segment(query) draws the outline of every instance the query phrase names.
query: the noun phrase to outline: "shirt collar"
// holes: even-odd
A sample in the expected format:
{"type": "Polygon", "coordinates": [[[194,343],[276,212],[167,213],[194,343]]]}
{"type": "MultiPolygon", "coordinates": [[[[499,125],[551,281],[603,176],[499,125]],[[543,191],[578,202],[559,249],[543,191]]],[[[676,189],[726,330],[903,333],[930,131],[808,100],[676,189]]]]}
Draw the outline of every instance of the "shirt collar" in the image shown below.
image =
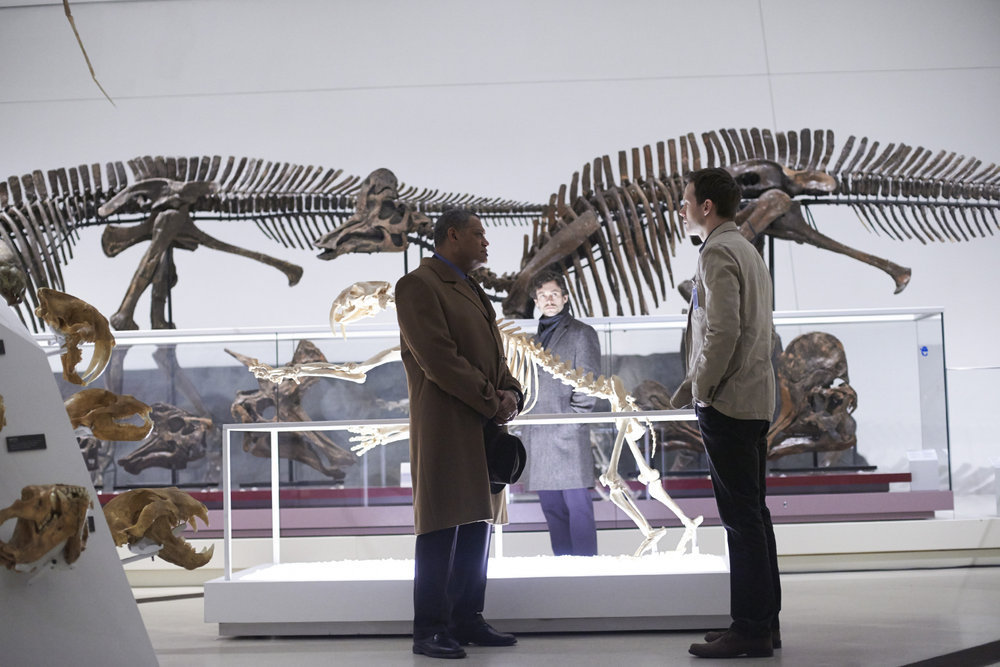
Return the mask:
{"type": "Polygon", "coordinates": [[[435,251],[432,256],[443,262],[457,273],[462,280],[466,280],[468,276],[459,267],[449,260],[442,256],[435,251]]]}

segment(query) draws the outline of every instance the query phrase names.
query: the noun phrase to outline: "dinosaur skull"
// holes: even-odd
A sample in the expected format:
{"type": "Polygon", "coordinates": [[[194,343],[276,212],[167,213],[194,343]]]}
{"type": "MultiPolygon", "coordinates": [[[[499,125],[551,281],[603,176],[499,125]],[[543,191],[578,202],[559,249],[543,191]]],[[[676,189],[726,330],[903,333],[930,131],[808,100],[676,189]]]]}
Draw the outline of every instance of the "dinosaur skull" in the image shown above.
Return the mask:
{"type": "Polygon", "coordinates": [[[0,237],[0,296],[4,297],[8,305],[15,306],[21,303],[27,287],[27,278],[13,249],[5,238],[0,237]]]}
{"type": "Polygon", "coordinates": [[[332,304],[329,317],[331,329],[335,331],[338,323],[346,338],[345,324],[372,316],[389,307],[395,308],[391,283],[383,281],[361,281],[353,284],[341,292],[335,299],[332,304]]]}
{"type": "Polygon", "coordinates": [[[65,350],[61,357],[63,368],[63,377],[69,382],[80,385],[88,384],[99,376],[108,364],[115,342],[107,319],[91,305],[71,295],[44,287],[37,291],[39,305],[34,312],[62,339],[62,348],[65,350]],[[89,365],[82,377],[76,372],[76,365],[83,359],[80,345],[84,342],[94,343],[94,351],[89,365]]]}
{"type": "Polygon", "coordinates": [[[319,239],[314,245],[324,250],[317,256],[322,259],[329,260],[348,253],[400,252],[408,247],[406,235],[423,226],[426,232],[430,230],[431,222],[429,218],[415,209],[412,205],[399,201],[398,182],[395,175],[389,169],[381,168],[371,173],[362,183],[357,195],[356,211],[342,226],[319,239]]]}
{"type": "Polygon", "coordinates": [[[84,549],[89,535],[86,518],[88,509],[93,505],[87,488],[62,484],[28,485],[21,490],[21,498],[0,511],[0,525],[13,518],[17,519],[11,539],[6,543],[0,540],[0,563],[13,570],[30,573],[44,566],[70,565],[77,560],[84,549]]]}
{"type": "Polygon", "coordinates": [[[856,445],[856,423],[851,414],[857,406],[857,394],[849,384],[847,361],[842,344],[832,335],[820,332],[814,332],[800,336],[791,342],[779,357],[776,368],[781,398],[781,411],[771,428],[772,437],[768,457],[772,459],[787,455],[815,451],[840,451],[856,445]]]}
{"type": "Polygon", "coordinates": [[[152,408],[130,395],[119,395],[104,389],[94,388],[79,391],[64,402],[73,428],[87,427],[98,439],[112,441],[140,441],[148,435],[154,423],[148,418],[152,408]],[[141,419],[141,424],[128,423],[133,418],[141,419]]]}
{"type": "Polygon", "coordinates": [[[209,563],[214,551],[214,545],[197,552],[180,535],[185,524],[189,524],[193,530],[197,530],[195,518],[200,518],[208,526],[208,513],[205,505],[175,487],[159,489],[140,488],[123,493],[115,497],[104,506],[104,512],[113,540],[118,547],[126,543],[136,549],[144,549],[153,545],[162,545],[157,553],[163,560],[191,570],[209,563]]]}
{"type": "Polygon", "coordinates": [[[150,467],[160,467],[174,470],[185,469],[188,462],[205,456],[205,436],[212,428],[213,424],[212,420],[195,416],[171,405],[157,402],[152,405],[152,420],[154,425],[151,437],[146,443],[126,456],[118,459],[118,463],[129,473],[135,475],[150,467]]]}
{"type": "Polygon", "coordinates": [[[773,161],[764,159],[753,159],[737,163],[726,167],[740,186],[744,199],[757,197],[769,190],[775,189],[783,191],[793,197],[801,194],[820,195],[832,193],[836,190],[837,184],[836,179],[822,171],[810,169],[794,170],[773,161]]]}

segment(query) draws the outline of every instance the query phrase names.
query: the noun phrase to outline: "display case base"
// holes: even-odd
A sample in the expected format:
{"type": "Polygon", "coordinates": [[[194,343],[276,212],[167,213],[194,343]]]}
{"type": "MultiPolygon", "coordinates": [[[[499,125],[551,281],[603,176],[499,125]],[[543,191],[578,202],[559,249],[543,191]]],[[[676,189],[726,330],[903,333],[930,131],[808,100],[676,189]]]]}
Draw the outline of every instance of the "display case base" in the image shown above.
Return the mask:
{"type": "MultiPolygon", "coordinates": [[[[619,556],[573,557],[511,557],[490,559],[485,617],[499,629],[515,633],[550,632],[703,629],[729,625],[729,571],[725,557],[701,554],[680,555],[669,553],[638,558],[619,556]]],[[[205,621],[218,624],[220,636],[340,635],[404,635],[412,633],[413,560],[370,560],[315,563],[264,564],[205,583],[205,621]]]]}

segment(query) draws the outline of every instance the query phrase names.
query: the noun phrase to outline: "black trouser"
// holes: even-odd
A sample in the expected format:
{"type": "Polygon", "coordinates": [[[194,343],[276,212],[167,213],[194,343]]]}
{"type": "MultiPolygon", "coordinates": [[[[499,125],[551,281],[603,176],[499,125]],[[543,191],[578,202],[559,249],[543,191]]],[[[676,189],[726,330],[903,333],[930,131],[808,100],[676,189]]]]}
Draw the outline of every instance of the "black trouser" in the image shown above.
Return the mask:
{"type": "Polygon", "coordinates": [[[765,636],[778,627],[778,615],[782,603],[774,533],[770,513],[765,502],[766,488],[766,437],[770,422],[763,420],[744,420],[731,418],[710,407],[697,407],[696,412],[702,436],[708,455],[712,481],[721,521],[726,530],[729,548],[732,628],[746,636],[765,636]]]}
{"type": "Polygon", "coordinates": [[[485,522],[476,522],[416,535],[414,590],[414,622],[413,635],[415,639],[423,639],[453,627],[477,622],[484,607],[491,525],[485,522]]]}
{"type": "Polygon", "coordinates": [[[550,540],[554,555],[592,556],[597,554],[597,536],[592,499],[590,489],[584,488],[557,490],[538,490],[538,495],[541,507],[547,523],[550,535],[550,540]]]}

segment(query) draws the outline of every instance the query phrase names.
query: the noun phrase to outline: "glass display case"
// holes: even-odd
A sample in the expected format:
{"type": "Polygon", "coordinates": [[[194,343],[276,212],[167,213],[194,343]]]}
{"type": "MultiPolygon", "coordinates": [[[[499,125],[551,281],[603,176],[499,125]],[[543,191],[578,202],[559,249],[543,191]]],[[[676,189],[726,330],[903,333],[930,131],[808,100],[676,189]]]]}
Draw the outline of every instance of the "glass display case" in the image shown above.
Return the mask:
{"type": "MultiPolygon", "coordinates": [[[[155,408],[160,417],[153,434],[144,443],[81,443],[97,488],[108,494],[137,487],[179,486],[215,509],[221,509],[222,425],[244,422],[334,422],[407,419],[407,395],[403,366],[396,361],[372,368],[363,383],[328,377],[306,377],[278,385],[256,378],[246,367],[253,360],[275,367],[307,362],[358,363],[398,344],[398,332],[391,312],[375,319],[348,325],[344,333],[318,327],[247,330],[182,330],[115,332],[117,343],[109,369],[91,385],[134,396],[155,408]],[[190,428],[193,418],[211,418],[210,430],[190,428]]],[[[891,310],[775,313],[775,327],[783,347],[775,355],[783,404],[795,409],[775,414],[785,433],[772,433],[769,486],[771,495],[928,491],[951,492],[945,373],[943,312],[939,309],[895,309],[891,310]]],[[[326,526],[326,532],[405,531],[411,496],[408,486],[408,448],[405,439],[378,447],[361,457],[352,453],[352,433],[340,429],[280,433],[277,472],[284,508],[397,507],[396,518],[379,525],[356,513],[343,526],[326,526]]],[[[600,333],[603,374],[617,374],[645,411],[657,409],[685,375],[681,346],[685,316],[584,319],[600,333]]],[[[696,427],[689,421],[658,422],[642,444],[642,455],[662,476],[666,490],[676,498],[711,499],[711,489],[696,427]]],[[[270,508],[270,435],[263,431],[235,433],[231,465],[234,508],[270,508]]],[[[607,421],[590,425],[595,454],[595,476],[602,471],[614,440],[615,426],[607,421]]],[[[58,341],[44,333],[35,338],[45,348],[64,398],[81,389],[62,380],[58,341]]],[[[511,507],[536,505],[534,495],[514,485],[511,507]]],[[[618,472],[624,477],[635,476],[635,461],[626,453],[618,472]]],[[[526,530],[540,525],[540,512],[521,511],[526,530]]],[[[519,321],[522,330],[533,332],[536,321],[519,321]]],[[[640,501],[646,490],[637,482],[632,485],[640,501]]],[[[594,411],[608,410],[599,402],[594,411]]]]}

